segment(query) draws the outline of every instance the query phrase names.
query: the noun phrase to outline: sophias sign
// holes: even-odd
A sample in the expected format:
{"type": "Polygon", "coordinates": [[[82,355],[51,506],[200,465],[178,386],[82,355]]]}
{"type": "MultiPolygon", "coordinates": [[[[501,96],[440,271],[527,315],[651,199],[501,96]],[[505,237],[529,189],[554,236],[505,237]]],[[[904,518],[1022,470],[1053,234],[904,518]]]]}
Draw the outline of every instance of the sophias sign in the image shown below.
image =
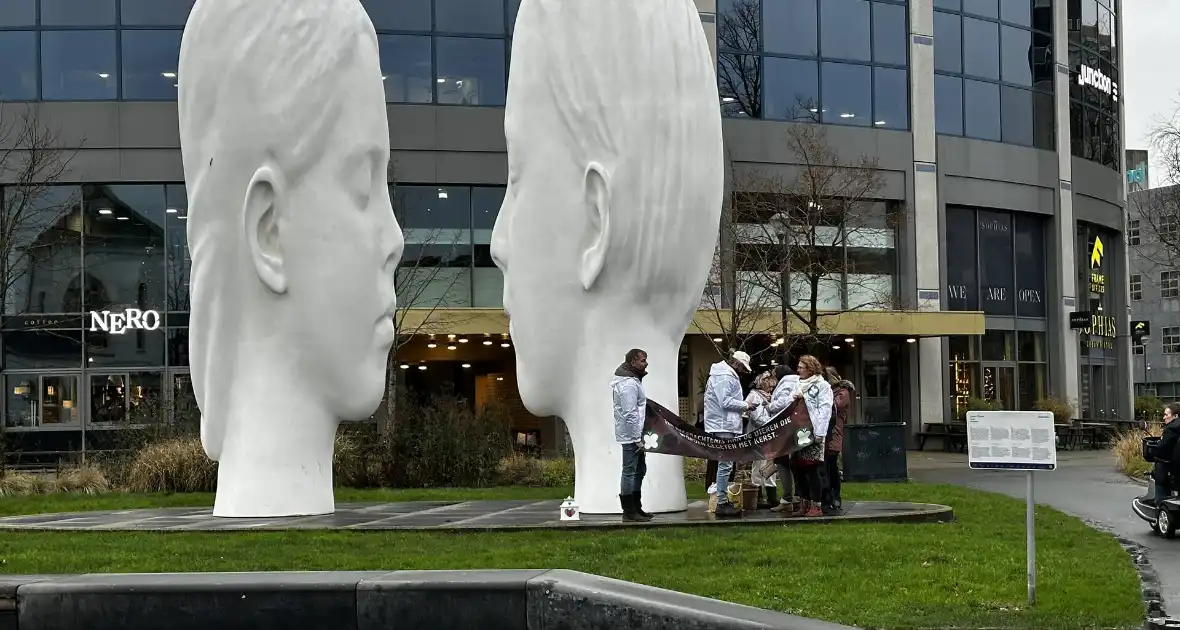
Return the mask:
{"type": "Polygon", "coordinates": [[[1117,83],[1100,71],[1089,67],[1085,65],[1079,65],[1077,82],[1081,87],[1090,86],[1112,97],[1116,103],[1118,100],[1118,90],[1117,83]]]}
{"type": "Polygon", "coordinates": [[[157,330],[160,325],[160,316],[158,312],[153,310],[143,310],[130,308],[120,312],[103,311],[99,312],[90,311],[90,332],[96,332],[100,330],[113,334],[122,335],[127,329],[138,330],[157,330]]]}

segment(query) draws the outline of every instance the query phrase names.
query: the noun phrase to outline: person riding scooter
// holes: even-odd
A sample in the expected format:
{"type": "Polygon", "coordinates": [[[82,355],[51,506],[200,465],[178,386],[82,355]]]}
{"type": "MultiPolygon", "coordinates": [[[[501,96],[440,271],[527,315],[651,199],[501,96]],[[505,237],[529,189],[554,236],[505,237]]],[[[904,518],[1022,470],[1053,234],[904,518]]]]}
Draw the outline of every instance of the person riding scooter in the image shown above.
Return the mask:
{"type": "Polygon", "coordinates": [[[1180,422],[1175,422],[1180,416],[1180,403],[1170,403],[1164,406],[1163,420],[1165,424],[1160,441],[1149,451],[1150,461],[1154,462],[1152,477],[1155,483],[1155,491],[1153,496],[1140,498],[1144,504],[1156,506],[1163,500],[1171,497],[1177,485],[1173,480],[1180,480],[1180,457],[1177,457],[1177,447],[1180,443],[1180,422]]]}

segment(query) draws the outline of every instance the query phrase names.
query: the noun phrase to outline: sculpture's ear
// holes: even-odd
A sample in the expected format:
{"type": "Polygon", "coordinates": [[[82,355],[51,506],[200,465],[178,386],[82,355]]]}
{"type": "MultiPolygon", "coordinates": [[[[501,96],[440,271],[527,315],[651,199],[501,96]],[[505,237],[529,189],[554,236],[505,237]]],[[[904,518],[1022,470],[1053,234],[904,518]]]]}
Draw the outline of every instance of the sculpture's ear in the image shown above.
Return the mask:
{"type": "Polygon", "coordinates": [[[599,162],[591,162],[587,167],[584,179],[584,206],[587,211],[587,234],[582,240],[581,259],[579,269],[579,278],[584,289],[588,291],[592,289],[600,275],[604,266],[610,241],[610,195],[611,191],[609,174],[599,162]]]}
{"type": "Polygon", "coordinates": [[[278,295],[287,291],[287,282],[280,238],[280,219],[285,199],[283,183],[276,172],[269,166],[263,166],[255,172],[246,191],[244,213],[244,231],[251,261],[259,279],[265,287],[278,295]]]}

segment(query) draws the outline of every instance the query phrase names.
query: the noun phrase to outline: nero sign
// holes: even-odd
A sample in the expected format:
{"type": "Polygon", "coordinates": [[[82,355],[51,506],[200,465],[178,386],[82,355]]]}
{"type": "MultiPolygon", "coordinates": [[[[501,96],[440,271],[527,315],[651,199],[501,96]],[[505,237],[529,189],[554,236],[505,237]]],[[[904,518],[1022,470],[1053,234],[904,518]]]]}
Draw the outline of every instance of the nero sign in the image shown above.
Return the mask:
{"type": "Polygon", "coordinates": [[[1118,100],[1118,90],[1117,83],[1100,71],[1081,64],[1079,68],[1077,81],[1080,86],[1091,86],[1100,91],[1112,97],[1116,103],[1118,100]]]}
{"type": "Polygon", "coordinates": [[[138,309],[127,309],[116,314],[109,311],[90,312],[90,332],[101,330],[113,334],[123,334],[127,329],[138,330],[157,330],[160,325],[160,316],[157,311],[149,310],[145,311],[138,309]]]}

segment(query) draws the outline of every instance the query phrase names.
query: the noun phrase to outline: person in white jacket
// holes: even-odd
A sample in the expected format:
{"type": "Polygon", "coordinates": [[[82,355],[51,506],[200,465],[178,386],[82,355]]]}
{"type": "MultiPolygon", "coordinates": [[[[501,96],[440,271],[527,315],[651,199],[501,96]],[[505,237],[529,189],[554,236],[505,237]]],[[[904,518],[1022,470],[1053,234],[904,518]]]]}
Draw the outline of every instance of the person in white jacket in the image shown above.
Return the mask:
{"type": "MultiPolygon", "coordinates": [[[[776,368],[775,373],[779,378],[771,397],[771,401],[767,407],[767,413],[772,418],[787,408],[794,399],[794,391],[799,382],[799,376],[787,366],[781,365],[776,368]]],[[[772,507],[770,511],[779,512],[793,510],[795,505],[793,499],[795,490],[799,485],[793,482],[795,476],[790,465],[791,458],[788,454],[774,459],[778,472],[777,477],[783,483],[783,490],[781,502],[776,506],[772,507]]]]}
{"type": "MultiPolygon", "coordinates": [[[[750,356],[742,351],[735,351],[728,361],[721,361],[711,366],[704,397],[704,430],[717,438],[730,438],[742,433],[742,413],[756,407],[744,399],[738,373],[750,373],[750,356]]],[[[721,518],[740,516],[741,511],[730,503],[726,490],[734,467],[733,461],[723,461],[718,464],[716,484],[717,502],[715,514],[721,518]]]]}
{"type": "Polygon", "coordinates": [[[622,464],[619,496],[623,511],[623,520],[643,522],[651,520],[653,516],[642,510],[642,485],[646,472],[645,452],[642,443],[642,435],[646,413],[646,397],[642,382],[648,366],[647,353],[640,349],[633,349],[627,352],[624,362],[618,367],[611,382],[614,414],[614,429],[616,442],[622,446],[622,464]]]}
{"type": "MultiPolygon", "coordinates": [[[[772,417],[767,410],[777,383],[773,374],[768,371],[760,374],[755,378],[754,387],[746,398],[746,402],[757,406],[748,413],[750,432],[767,424],[772,417]]],[[[751,483],[759,489],[758,509],[765,509],[778,505],[777,476],[774,460],[757,460],[751,464],[751,483]]]]}

